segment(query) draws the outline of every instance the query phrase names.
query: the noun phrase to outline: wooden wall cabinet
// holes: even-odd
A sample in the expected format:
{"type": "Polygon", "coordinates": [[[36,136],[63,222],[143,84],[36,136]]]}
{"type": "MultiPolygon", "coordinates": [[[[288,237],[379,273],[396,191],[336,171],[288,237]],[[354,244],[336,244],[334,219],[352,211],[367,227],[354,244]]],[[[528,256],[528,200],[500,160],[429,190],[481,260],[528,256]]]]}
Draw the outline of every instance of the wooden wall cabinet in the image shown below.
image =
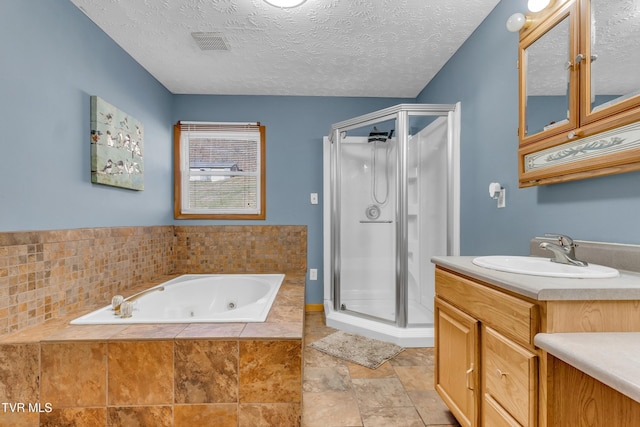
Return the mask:
{"type": "Polygon", "coordinates": [[[636,71],[640,65],[640,20],[629,19],[628,2],[621,0],[557,0],[551,8],[530,16],[531,24],[520,32],[518,61],[519,73],[519,186],[525,187],[581,179],[597,176],[640,170],[640,148],[637,143],[640,137],[640,74],[636,71]]]}

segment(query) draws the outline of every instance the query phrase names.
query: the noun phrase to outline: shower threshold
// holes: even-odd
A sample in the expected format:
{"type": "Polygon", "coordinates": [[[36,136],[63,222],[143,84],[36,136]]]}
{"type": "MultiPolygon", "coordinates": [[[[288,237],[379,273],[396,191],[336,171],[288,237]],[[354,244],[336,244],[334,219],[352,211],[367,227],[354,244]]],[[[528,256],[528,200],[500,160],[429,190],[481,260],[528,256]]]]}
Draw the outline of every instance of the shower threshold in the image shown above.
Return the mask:
{"type": "Polygon", "coordinates": [[[405,328],[400,328],[392,324],[382,322],[353,314],[355,312],[350,312],[351,308],[349,304],[346,305],[347,311],[335,311],[331,301],[325,301],[324,305],[326,321],[327,326],[333,327],[337,329],[388,342],[408,348],[413,348],[434,347],[434,341],[433,313],[427,310],[418,317],[412,317],[410,311],[409,321],[410,325],[416,325],[405,328]]]}

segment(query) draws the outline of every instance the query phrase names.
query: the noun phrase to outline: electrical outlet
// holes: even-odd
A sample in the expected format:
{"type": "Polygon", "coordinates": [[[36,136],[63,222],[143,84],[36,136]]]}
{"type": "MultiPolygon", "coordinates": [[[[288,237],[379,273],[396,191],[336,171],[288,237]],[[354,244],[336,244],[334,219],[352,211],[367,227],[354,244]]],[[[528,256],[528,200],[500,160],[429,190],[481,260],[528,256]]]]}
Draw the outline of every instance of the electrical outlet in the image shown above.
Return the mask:
{"type": "Polygon", "coordinates": [[[309,272],[309,279],[312,280],[317,280],[317,269],[310,269],[309,272]]]}
{"type": "Polygon", "coordinates": [[[318,204],[318,193],[310,193],[310,203],[315,205],[318,204]]]}

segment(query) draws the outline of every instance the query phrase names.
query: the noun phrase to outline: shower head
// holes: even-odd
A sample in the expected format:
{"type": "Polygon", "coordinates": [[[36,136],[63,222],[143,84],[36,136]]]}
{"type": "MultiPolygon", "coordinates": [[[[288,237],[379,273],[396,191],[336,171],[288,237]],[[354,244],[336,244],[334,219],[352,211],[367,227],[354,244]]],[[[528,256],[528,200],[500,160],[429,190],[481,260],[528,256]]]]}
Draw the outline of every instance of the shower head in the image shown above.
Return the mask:
{"type": "Polygon", "coordinates": [[[378,131],[375,125],[373,129],[370,133],[368,137],[368,143],[375,142],[386,142],[389,137],[389,132],[386,132],[378,131]]]}

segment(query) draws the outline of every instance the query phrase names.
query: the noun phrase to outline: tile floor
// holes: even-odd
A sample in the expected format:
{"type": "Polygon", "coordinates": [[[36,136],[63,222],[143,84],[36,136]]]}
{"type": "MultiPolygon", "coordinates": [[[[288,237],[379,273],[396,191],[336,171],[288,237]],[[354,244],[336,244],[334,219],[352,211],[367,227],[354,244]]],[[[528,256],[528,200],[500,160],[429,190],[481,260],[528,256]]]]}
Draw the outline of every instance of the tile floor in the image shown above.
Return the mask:
{"type": "Polygon", "coordinates": [[[335,329],[325,326],[323,313],[319,312],[306,313],[304,361],[302,427],[409,427],[440,426],[460,427],[435,390],[433,384],[433,349],[426,348],[414,349],[407,349],[375,370],[370,369],[332,357],[309,347],[309,344],[336,331],[335,329]]]}

